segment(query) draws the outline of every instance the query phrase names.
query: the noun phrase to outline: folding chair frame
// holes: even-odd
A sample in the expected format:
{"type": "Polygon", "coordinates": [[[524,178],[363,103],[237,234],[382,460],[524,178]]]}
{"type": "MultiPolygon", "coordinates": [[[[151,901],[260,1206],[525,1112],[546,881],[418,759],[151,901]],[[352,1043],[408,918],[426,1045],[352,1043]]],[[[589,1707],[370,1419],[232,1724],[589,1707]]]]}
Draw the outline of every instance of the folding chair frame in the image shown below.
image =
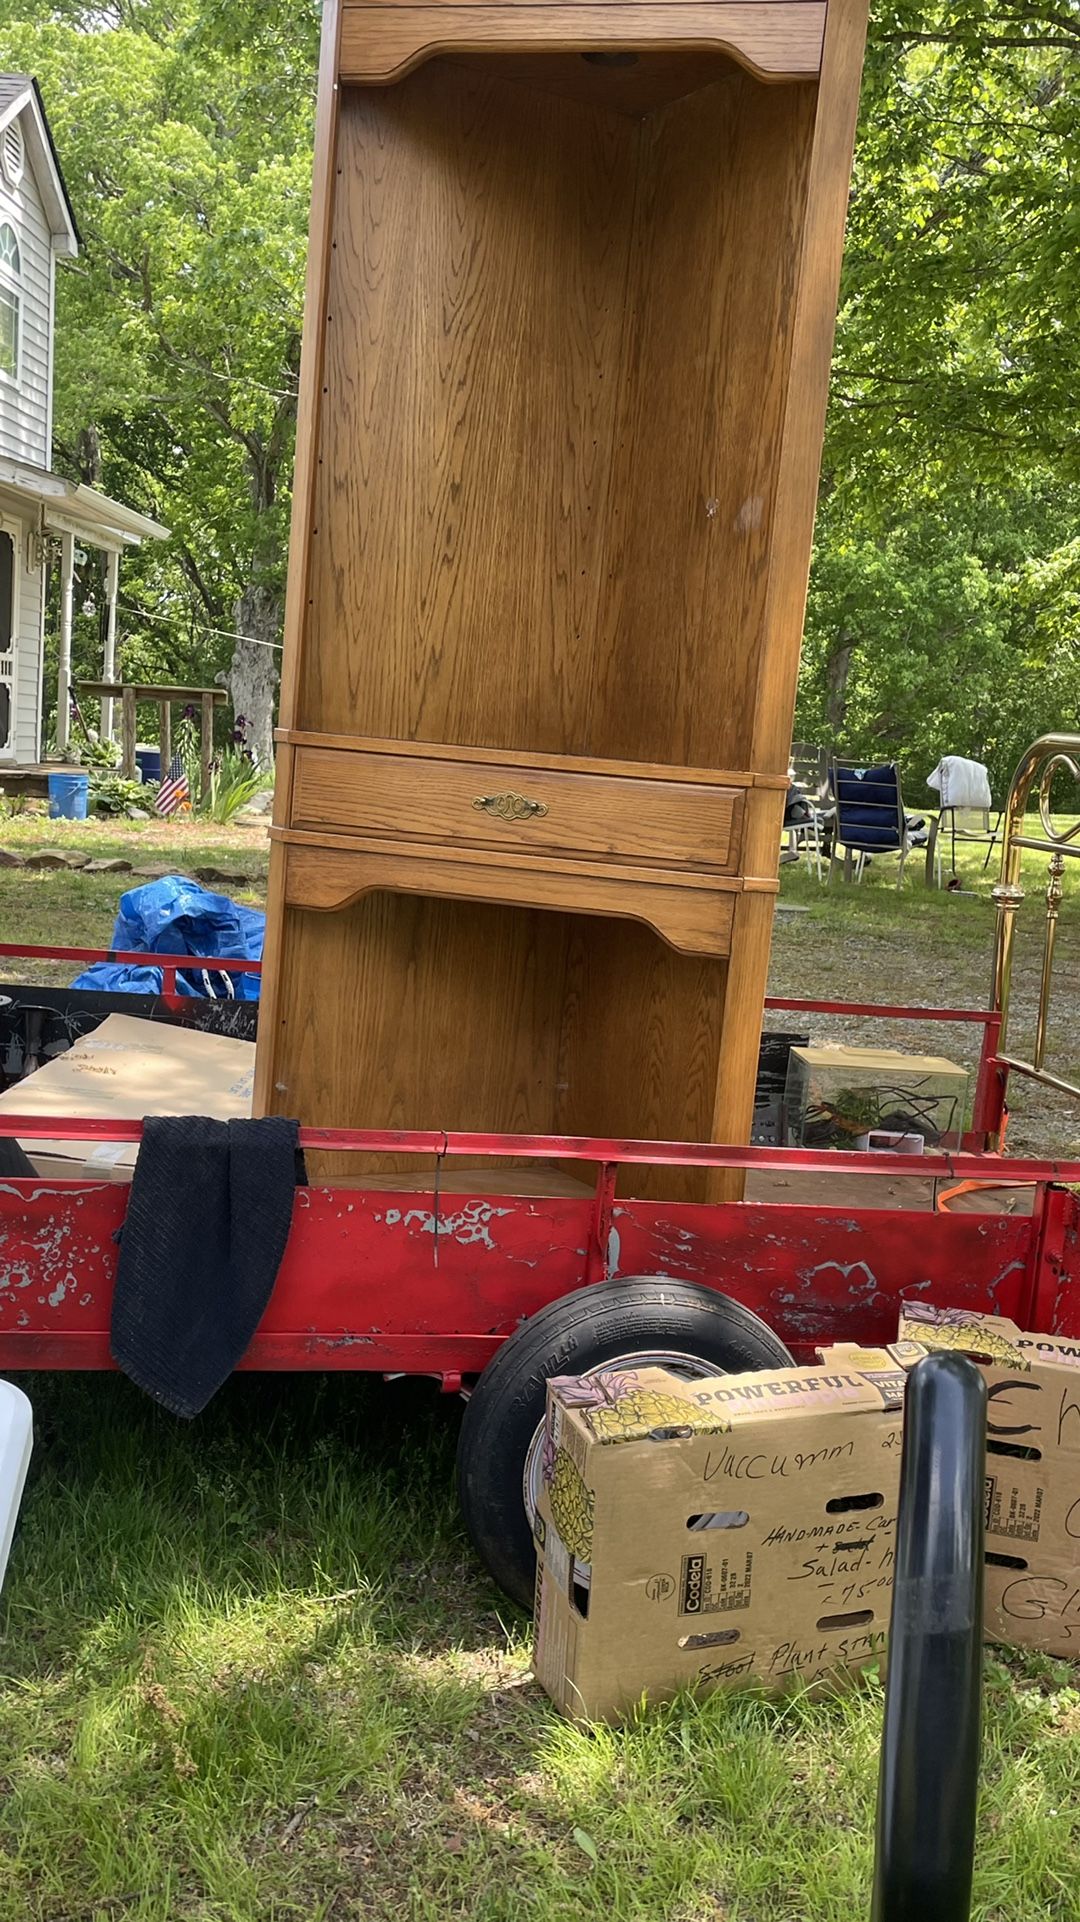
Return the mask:
{"type": "MultiPolygon", "coordinates": [[[[868,857],[896,854],[900,857],[896,887],[902,887],[906,862],[911,846],[906,820],[898,766],[895,762],[883,763],[894,771],[896,783],[896,828],[897,845],[878,849],[862,849],[849,845],[844,839],[842,828],[842,806],[839,795],[838,774],[853,772],[874,764],[865,760],[832,756],[829,765],[830,795],[835,812],[828,880],[830,886],[843,849],[844,880],[861,882],[868,857]]],[[[891,825],[893,812],[891,806],[881,805],[882,826],[891,825]]],[[[879,804],[871,802],[862,804],[875,807],[879,804]]]]}

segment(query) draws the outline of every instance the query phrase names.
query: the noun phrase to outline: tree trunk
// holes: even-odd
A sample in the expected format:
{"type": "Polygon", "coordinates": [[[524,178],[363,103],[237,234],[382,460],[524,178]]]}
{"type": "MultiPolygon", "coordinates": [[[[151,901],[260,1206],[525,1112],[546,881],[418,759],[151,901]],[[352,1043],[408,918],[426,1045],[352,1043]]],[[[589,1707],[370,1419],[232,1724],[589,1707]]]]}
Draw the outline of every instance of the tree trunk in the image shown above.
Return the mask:
{"type": "Polygon", "coordinates": [[[290,337],[285,359],[286,390],[280,401],[271,430],[264,442],[250,434],[242,434],[255,524],[249,580],[234,610],[237,634],[248,638],[236,640],[226,680],[232,701],[237,732],[259,768],[270,772],[274,766],[274,713],[280,676],[280,653],[284,608],[284,583],[282,579],[282,541],[288,538],[285,525],[275,512],[281,473],[287,458],[295,423],[300,343],[298,333],[290,337]]]}
{"type": "Polygon", "coordinates": [[[84,484],[100,489],[103,477],[103,470],[100,438],[97,425],[92,423],[82,428],[79,434],[77,446],[77,456],[80,478],[84,484]]]}
{"type": "Polygon", "coordinates": [[[847,707],[847,687],[854,656],[854,645],[842,632],[827,660],[825,671],[825,714],[831,742],[835,746],[838,742],[845,724],[847,707]]]}
{"type": "Polygon", "coordinates": [[[251,638],[236,640],[229,670],[224,677],[233,706],[234,723],[259,768],[271,771],[274,763],[273,727],[275,702],[279,678],[279,653],[283,609],[280,588],[256,580],[248,585],[234,609],[237,633],[251,638]]]}

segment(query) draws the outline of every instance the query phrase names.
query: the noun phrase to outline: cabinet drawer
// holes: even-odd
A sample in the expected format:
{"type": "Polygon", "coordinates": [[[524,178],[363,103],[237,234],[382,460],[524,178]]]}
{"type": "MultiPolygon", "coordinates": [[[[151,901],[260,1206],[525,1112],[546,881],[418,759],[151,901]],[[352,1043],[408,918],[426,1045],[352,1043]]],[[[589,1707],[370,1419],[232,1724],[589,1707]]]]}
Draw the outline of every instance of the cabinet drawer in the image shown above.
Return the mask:
{"type": "Polygon", "coordinates": [[[388,834],[441,844],[541,851],[733,874],[737,871],[742,829],[743,790],[682,781],[541,770],[515,765],[509,756],[504,767],[461,760],[304,747],[296,755],[290,824],[301,829],[388,834]]]}

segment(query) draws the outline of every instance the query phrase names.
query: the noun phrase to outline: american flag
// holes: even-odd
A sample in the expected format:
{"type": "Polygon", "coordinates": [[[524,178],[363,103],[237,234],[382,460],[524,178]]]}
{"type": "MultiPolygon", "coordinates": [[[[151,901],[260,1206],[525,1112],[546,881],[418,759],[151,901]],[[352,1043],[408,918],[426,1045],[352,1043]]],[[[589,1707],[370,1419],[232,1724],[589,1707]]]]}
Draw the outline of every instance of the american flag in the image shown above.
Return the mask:
{"type": "Polygon", "coordinates": [[[190,796],[188,779],[179,752],[173,757],[155,798],[155,809],[161,816],[168,816],[181,808],[190,804],[190,796]]]}

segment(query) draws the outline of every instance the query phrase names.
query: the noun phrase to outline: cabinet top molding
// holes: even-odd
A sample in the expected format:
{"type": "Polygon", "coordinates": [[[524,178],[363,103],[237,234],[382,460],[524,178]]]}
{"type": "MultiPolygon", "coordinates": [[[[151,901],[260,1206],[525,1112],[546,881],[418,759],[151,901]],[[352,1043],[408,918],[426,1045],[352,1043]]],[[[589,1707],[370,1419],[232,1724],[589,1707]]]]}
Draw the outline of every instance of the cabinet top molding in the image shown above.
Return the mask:
{"type": "Polygon", "coordinates": [[[825,0],[542,0],[488,0],[488,4],[463,4],[461,0],[346,0],[342,9],[338,66],[340,80],[349,84],[390,85],[432,58],[453,53],[603,52],[607,51],[724,53],[763,82],[815,78],[820,71],[826,12],[825,0]]]}

